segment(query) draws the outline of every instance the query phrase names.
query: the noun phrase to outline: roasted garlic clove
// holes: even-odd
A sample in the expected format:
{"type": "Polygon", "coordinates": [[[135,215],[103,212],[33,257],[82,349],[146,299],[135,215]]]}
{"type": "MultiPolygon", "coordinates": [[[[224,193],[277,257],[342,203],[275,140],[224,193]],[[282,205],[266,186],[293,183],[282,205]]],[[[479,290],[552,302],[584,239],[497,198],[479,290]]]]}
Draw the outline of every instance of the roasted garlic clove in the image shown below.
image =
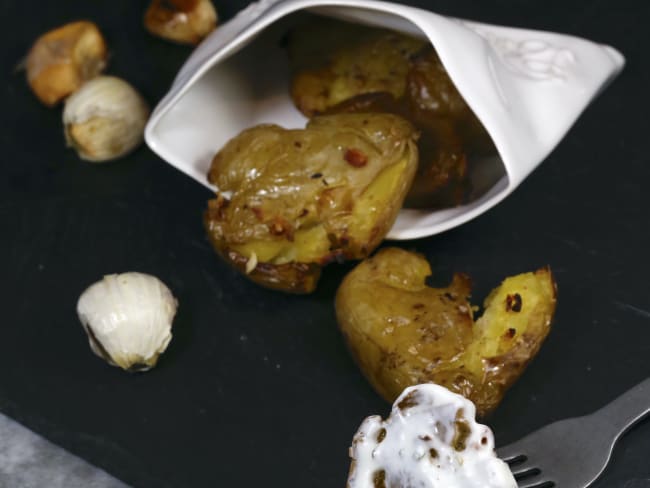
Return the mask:
{"type": "Polygon", "coordinates": [[[66,100],[63,116],[64,130],[67,144],[75,149],[82,159],[94,162],[102,162],[118,158],[128,153],[141,143],[145,126],[149,115],[149,109],[147,104],[139,93],[128,83],[116,77],[108,76],[100,76],[86,83],[76,92],[66,100]]]}
{"type": "Polygon", "coordinates": [[[211,0],[153,0],[146,11],[144,18],[144,25],[150,33],[174,42],[185,44],[197,44],[212,31],[216,28],[217,20],[217,14],[211,0]]]}
{"type": "Polygon", "coordinates": [[[172,322],[176,312],[178,303],[167,286],[154,276],[135,272],[108,275],[85,290],[78,300],[77,311],[80,320],[88,336],[92,351],[113,365],[128,371],[145,371],[155,366],[160,354],[164,352],[172,337],[171,330],[172,322]]]}
{"type": "Polygon", "coordinates": [[[37,39],[30,51],[26,60],[27,80],[31,88],[40,100],[48,106],[52,106],[78,89],[85,81],[98,75],[106,67],[107,53],[107,47],[100,31],[94,23],[87,21],[76,21],[48,32],[37,39]]]}

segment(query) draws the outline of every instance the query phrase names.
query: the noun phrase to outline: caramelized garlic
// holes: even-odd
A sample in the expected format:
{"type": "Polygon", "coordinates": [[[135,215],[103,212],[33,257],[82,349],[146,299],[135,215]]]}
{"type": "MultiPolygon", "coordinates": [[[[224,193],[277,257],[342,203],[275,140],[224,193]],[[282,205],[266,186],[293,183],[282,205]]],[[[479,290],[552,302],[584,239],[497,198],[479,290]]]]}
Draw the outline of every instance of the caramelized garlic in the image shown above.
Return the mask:
{"type": "Polygon", "coordinates": [[[147,10],[144,17],[144,25],[150,33],[171,41],[186,44],[196,45],[216,27],[217,21],[217,12],[210,0],[153,0],[147,10]]]}
{"type": "Polygon", "coordinates": [[[27,80],[32,90],[43,103],[49,106],[53,106],[76,90],[86,81],[98,75],[105,68],[108,53],[105,41],[100,31],[94,23],[87,21],[76,21],[50,31],[38,38],[28,54],[26,62],[27,80]]]}

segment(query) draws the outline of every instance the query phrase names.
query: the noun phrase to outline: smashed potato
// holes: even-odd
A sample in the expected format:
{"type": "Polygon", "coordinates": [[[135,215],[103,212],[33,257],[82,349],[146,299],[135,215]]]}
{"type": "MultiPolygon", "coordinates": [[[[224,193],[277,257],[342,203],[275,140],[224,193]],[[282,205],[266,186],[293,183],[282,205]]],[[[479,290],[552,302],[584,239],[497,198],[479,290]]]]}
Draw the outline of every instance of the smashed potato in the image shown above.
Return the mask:
{"type": "Polygon", "coordinates": [[[296,107],[307,116],[319,114],[342,102],[364,94],[387,94],[393,97],[403,111],[411,114],[411,119],[427,123],[441,117],[461,121],[474,115],[453,83],[431,44],[426,40],[390,30],[354,24],[326,18],[315,18],[289,32],[287,46],[291,69],[291,94],[296,107]]]}
{"type": "Polygon", "coordinates": [[[496,149],[491,138],[469,106],[458,91],[432,46],[428,45],[411,58],[410,68],[407,75],[406,93],[403,102],[407,107],[408,114],[406,118],[414,123],[418,127],[428,128],[437,126],[442,123],[453,126],[459,136],[458,143],[469,155],[479,155],[496,154],[496,149]]]}
{"type": "Polygon", "coordinates": [[[413,179],[417,165],[416,131],[406,120],[390,114],[341,114],[314,118],[303,130],[288,130],[275,125],[262,125],[246,130],[228,142],[214,157],[208,176],[209,181],[218,187],[217,199],[209,201],[205,222],[209,237],[216,250],[228,261],[254,281],[268,287],[296,293],[313,292],[320,275],[321,267],[333,261],[364,258],[377,247],[393,224],[413,179]]]}
{"type": "Polygon", "coordinates": [[[430,265],[422,256],[396,248],[386,248],[361,263],[346,276],[336,294],[336,313],[339,326],[354,359],[377,392],[391,403],[408,386],[429,382],[441,385],[472,400],[481,416],[488,414],[499,404],[505,392],[515,381],[538,351],[549,331],[556,304],[556,285],[548,267],[508,278],[485,299],[483,314],[475,323],[472,306],[468,301],[471,285],[468,276],[456,274],[448,288],[430,288],[424,282],[431,273],[430,265]]]}
{"type": "Polygon", "coordinates": [[[405,207],[412,208],[427,208],[431,209],[457,206],[465,202],[471,188],[468,176],[468,156],[464,149],[458,133],[454,126],[441,119],[440,123],[423,126],[417,126],[421,134],[418,144],[418,149],[420,157],[416,178],[405,200],[405,207]]]}
{"type": "Polygon", "coordinates": [[[388,30],[347,23],[325,18],[317,18],[300,26],[289,34],[288,49],[292,74],[290,91],[294,102],[300,111],[309,117],[318,114],[345,100],[361,94],[383,92],[388,93],[398,99],[406,91],[406,77],[410,66],[409,58],[427,44],[425,40],[407,36],[388,30]]]}
{"type": "MultiPolygon", "coordinates": [[[[420,133],[418,144],[419,162],[416,176],[405,201],[405,207],[414,208],[439,208],[461,204],[469,190],[469,184],[467,176],[467,159],[459,132],[449,119],[433,117],[429,120],[420,121],[416,126],[420,133]]],[[[408,106],[388,93],[368,93],[351,98],[328,109],[326,114],[343,113],[390,113],[399,115],[409,120],[415,119],[408,106]]]]}
{"type": "Polygon", "coordinates": [[[492,140],[454,85],[432,46],[427,41],[388,30],[356,25],[329,19],[315,19],[292,32],[289,37],[288,48],[292,69],[291,96],[298,109],[308,116],[321,113],[385,112],[399,115],[410,121],[421,133],[418,145],[420,157],[418,172],[413,186],[405,202],[407,208],[439,208],[456,206],[465,202],[470,192],[468,158],[472,156],[484,156],[497,153],[492,140]]]}

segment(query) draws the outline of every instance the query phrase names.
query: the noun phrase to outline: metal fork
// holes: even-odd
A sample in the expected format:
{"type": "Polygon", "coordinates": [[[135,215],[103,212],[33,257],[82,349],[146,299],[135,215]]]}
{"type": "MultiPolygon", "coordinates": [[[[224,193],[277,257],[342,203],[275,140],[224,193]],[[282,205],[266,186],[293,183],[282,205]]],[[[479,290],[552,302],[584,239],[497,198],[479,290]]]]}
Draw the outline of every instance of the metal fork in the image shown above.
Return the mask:
{"type": "Polygon", "coordinates": [[[508,463],[518,483],[518,488],[547,488],[555,486],[562,488],[585,488],[591,485],[602,473],[609,462],[615,443],[630,428],[650,413],[650,377],[592,414],[559,421],[546,426],[510,445],[497,449],[497,455],[508,463]]]}

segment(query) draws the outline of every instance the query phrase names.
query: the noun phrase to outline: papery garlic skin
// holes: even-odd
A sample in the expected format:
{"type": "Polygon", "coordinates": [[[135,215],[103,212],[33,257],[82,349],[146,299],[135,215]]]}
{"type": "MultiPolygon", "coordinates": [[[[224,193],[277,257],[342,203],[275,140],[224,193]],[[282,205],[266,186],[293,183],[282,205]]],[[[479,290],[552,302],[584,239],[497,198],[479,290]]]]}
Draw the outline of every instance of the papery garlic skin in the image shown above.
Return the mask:
{"type": "Polygon", "coordinates": [[[150,113],[148,105],[141,95],[127,82],[119,78],[111,76],[99,76],[87,82],[66,100],[63,115],[64,132],[67,144],[76,150],[80,158],[93,162],[105,162],[125,155],[137,147],[143,140],[144,129],[150,113]]]}
{"type": "Polygon", "coordinates": [[[129,371],[145,371],[155,366],[159,356],[165,351],[172,337],[171,329],[178,303],[167,286],[155,276],[136,272],[107,275],[101,280],[88,287],[81,295],[77,304],[77,313],[86,332],[93,352],[113,365],[129,371]]]}

